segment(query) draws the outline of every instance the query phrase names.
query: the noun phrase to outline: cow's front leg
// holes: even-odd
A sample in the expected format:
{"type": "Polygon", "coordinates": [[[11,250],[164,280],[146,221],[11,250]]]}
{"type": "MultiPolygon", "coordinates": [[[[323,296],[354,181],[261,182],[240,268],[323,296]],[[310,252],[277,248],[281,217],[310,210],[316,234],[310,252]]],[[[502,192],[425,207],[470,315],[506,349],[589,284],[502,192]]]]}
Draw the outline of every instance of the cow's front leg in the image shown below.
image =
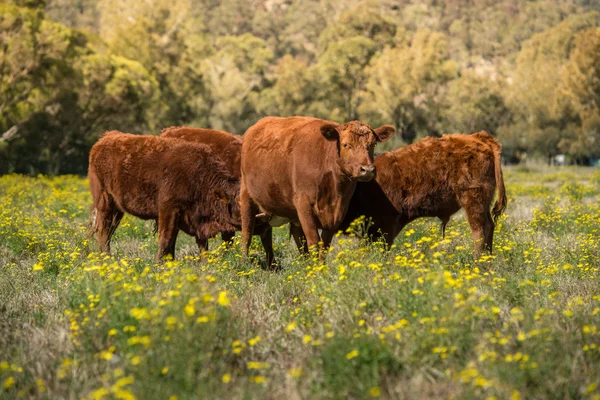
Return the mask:
{"type": "Polygon", "coordinates": [[[155,259],[160,260],[169,253],[174,259],[175,255],[175,245],[178,232],[177,223],[177,212],[173,210],[159,210],[158,222],[159,248],[155,259]]]}
{"type": "MultiPolygon", "coordinates": [[[[295,205],[300,223],[306,239],[306,243],[309,249],[313,248],[314,246],[318,246],[321,239],[319,235],[314,213],[313,212],[311,203],[308,199],[301,197],[295,201],[295,205]]],[[[322,259],[323,255],[321,251],[319,251],[319,258],[322,259]]]]}

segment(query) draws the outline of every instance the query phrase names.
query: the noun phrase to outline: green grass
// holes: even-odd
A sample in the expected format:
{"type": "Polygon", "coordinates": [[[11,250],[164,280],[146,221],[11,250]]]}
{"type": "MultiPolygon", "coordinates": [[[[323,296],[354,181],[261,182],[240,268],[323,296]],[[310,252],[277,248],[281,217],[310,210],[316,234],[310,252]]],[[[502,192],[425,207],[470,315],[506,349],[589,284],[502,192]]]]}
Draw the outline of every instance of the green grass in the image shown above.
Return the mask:
{"type": "Polygon", "coordinates": [[[261,270],[262,250],[255,239],[250,263],[242,264],[238,242],[226,249],[217,238],[209,244],[214,251],[199,259],[194,241],[183,234],[179,236],[176,261],[155,264],[156,241],[151,223],[126,216],[113,241],[113,258],[98,253],[94,239],[87,236],[90,198],[85,180],[70,175],[57,178],[10,176],[0,177],[0,398],[138,398],[142,399],[243,398],[489,398],[600,398],[600,174],[591,168],[505,168],[509,206],[496,231],[493,255],[473,261],[471,233],[461,212],[451,220],[443,241],[438,220],[416,220],[400,234],[391,252],[384,251],[382,245],[361,243],[355,236],[339,236],[325,261],[299,256],[285,228],[275,229],[275,249],[283,270],[276,273],[261,270]]]}

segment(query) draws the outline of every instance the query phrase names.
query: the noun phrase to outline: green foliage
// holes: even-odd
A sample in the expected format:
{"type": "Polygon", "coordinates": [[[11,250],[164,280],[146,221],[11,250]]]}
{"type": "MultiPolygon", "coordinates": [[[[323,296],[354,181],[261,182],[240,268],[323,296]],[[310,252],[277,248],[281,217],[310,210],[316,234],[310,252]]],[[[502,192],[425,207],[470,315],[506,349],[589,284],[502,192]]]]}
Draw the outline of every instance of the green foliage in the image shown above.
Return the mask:
{"type": "Polygon", "coordinates": [[[561,82],[556,94],[555,115],[564,115],[573,121],[572,136],[565,138],[562,144],[564,151],[577,157],[589,157],[600,153],[600,29],[593,28],[580,32],[575,39],[575,48],[572,52],[568,62],[563,68],[561,74],[561,82]]]}
{"type": "Polygon", "coordinates": [[[96,52],[88,35],[43,18],[41,13],[5,4],[0,4],[3,10],[0,24],[4,49],[1,62],[0,122],[0,132],[13,132],[0,151],[6,162],[0,165],[0,173],[19,171],[32,173],[41,172],[55,174],[66,171],[84,173],[86,167],[87,152],[102,130],[120,127],[125,130],[135,130],[146,127],[153,127],[159,95],[159,90],[155,79],[138,62],[110,55],[103,55],[96,52]]]}
{"type": "Polygon", "coordinates": [[[439,112],[439,90],[445,83],[455,77],[457,68],[455,63],[449,57],[446,37],[442,34],[423,30],[416,33],[411,42],[406,42],[395,48],[387,48],[371,63],[360,109],[360,114],[366,116],[368,121],[376,125],[393,123],[404,141],[410,143],[419,135],[442,133],[442,127],[435,123],[435,117],[439,112]]]}
{"type": "Polygon", "coordinates": [[[561,79],[560,69],[567,63],[570,53],[573,49],[578,32],[597,25],[600,21],[600,14],[594,12],[587,14],[572,16],[558,25],[544,32],[535,35],[525,43],[517,58],[515,68],[514,81],[508,95],[508,101],[517,117],[527,121],[528,133],[531,137],[537,151],[543,155],[552,156],[561,152],[561,140],[569,122],[566,114],[557,114],[554,109],[554,101],[561,79]]]}
{"type": "Polygon", "coordinates": [[[291,116],[298,115],[311,115],[327,117],[327,110],[319,110],[318,103],[313,100],[314,93],[318,91],[318,84],[315,82],[317,78],[315,69],[310,69],[307,64],[300,59],[287,55],[280,59],[274,67],[272,76],[275,80],[274,84],[270,87],[264,89],[261,93],[258,106],[258,113],[265,115],[291,116]]]}
{"type": "Polygon", "coordinates": [[[447,107],[444,111],[444,118],[447,122],[443,125],[448,132],[475,132],[479,130],[484,130],[494,135],[498,134],[498,128],[507,124],[510,118],[510,112],[505,104],[501,91],[503,82],[499,82],[472,72],[467,72],[458,79],[451,81],[448,86],[447,97],[447,107]]]}
{"type": "Polygon", "coordinates": [[[18,171],[29,173],[85,172],[87,149],[105,128],[151,134],[168,125],[191,125],[228,130],[241,134],[263,115],[307,115],[339,121],[360,119],[373,125],[393,124],[399,133],[395,140],[386,142],[382,149],[390,149],[428,135],[486,130],[502,138],[505,159],[517,160],[539,156],[551,161],[553,156],[564,152],[572,162],[590,163],[600,155],[599,124],[596,89],[597,41],[592,31],[600,26],[599,0],[534,1],[522,0],[482,1],[460,0],[439,1],[335,0],[249,0],[229,1],[201,0],[78,0],[72,3],[64,0],[30,1],[13,0],[0,3],[0,156],[3,160],[0,172],[18,171]]]}
{"type": "Polygon", "coordinates": [[[319,49],[324,52],[333,44],[341,40],[361,36],[372,40],[375,45],[380,49],[387,45],[392,44],[397,28],[396,24],[390,19],[385,16],[385,7],[375,2],[363,2],[356,6],[342,13],[335,23],[329,25],[321,34],[319,38],[319,49]]]}
{"type": "Polygon", "coordinates": [[[330,119],[349,121],[357,118],[357,109],[359,102],[358,92],[367,76],[365,68],[376,51],[375,43],[370,39],[363,37],[358,36],[340,40],[330,44],[317,65],[317,72],[327,91],[325,103],[330,111],[330,119]]]}

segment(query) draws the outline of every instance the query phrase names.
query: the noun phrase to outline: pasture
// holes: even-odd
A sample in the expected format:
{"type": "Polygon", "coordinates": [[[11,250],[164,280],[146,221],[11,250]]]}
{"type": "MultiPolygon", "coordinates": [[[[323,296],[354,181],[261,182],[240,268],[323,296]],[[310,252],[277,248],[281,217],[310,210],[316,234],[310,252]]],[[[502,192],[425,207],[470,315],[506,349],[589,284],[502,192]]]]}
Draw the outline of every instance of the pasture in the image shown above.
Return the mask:
{"type": "MultiPolygon", "coordinates": [[[[238,233],[231,249],[220,245],[220,239],[210,240],[211,251],[201,259],[193,239],[181,233],[177,245],[178,260],[161,263],[153,261],[158,246],[152,223],[125,216],[112,241],[113,258],[99,253],[95,239],[88,237],[89,195],[87,180],[73,176],[31,178],[14,175],[0,177],[0,398],[178,399],[205,398],[494,398],[600,398],[600,171],[591,168],[504,167],[509,207],[496,228],[493,254],[473,261],[471,233],[462,212],[451,220],[442,241],[439,220],[421,219],[407,226],[388,253],[381,244],[368,244],[351,235],[337,236],[324,263],[315,256],[300,258],[286,227],[274,229],[275,253],[282,269],[277,273],[261,270],[264,253],[257,237],[251,249],[252,263],[242,264],[238,233]]],[[[364,229],[358,221],[356,231],[364,229]]]]}

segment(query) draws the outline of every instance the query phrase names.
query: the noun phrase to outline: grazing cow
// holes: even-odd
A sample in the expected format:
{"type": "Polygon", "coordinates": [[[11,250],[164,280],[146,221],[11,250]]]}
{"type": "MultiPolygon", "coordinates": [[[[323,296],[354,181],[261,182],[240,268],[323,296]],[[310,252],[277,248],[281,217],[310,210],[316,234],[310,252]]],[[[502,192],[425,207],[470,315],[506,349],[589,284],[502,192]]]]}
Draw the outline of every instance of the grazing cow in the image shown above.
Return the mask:
{"type": "MultiPolygon", "coordinates": [[[[210,147],[217,157],[219,157],[229,171],[235,178],[240,179],[241,175],[241,159],[242,137],[225,131],[199,128],[185,127],[170,127],[162,130],[161,136],[166,137],[175,138],[191,142],[204,144],[210,147]]],[[[272,234],[272,229],[269,224],[258,219],[254,231],[260,237],[262,242],[272,242],[272,239],[268,239],[272,234]]],[[[235,234],[234,230],[221,233],[222,240],[230,244],[235,234]]],[[[208,240],[201,242],[199,240],[200,251],[204,251],[208,249],[208,240]]],[[[238,223],[234,225],[236,230],[240,230],[242,226],[238,223]]]]}
{"type": "MultiPolygon", "coordinates": [[[[383,126],[374,130],[369,126],[357,121],[340,124],[310,117],[267,117],[260,120],[245,132],[242,148],[241,168],[242,176],[240,197],[241,201],[243,255],[247,254],[255,221],[256,212],[260,211],[270,218],[270,225],[275,226],[290,222],[295,239],[303,231],[306,236],[308,246],[316,245],[322,240],[317,229],[321,229],[324,248],[328,247],[333,236],[345,215],[357,181],[369,181],[375,174],[375,167],[372,162],[375,143],[384,141],[391,137],[395,131],[392,126],[383,126]]],[[[268,266],[273,262],[272,248],[265,247],[268,266]]]]}
{"type": "Polygon", "coordinates": [[[106,133],[91,149],[88,173],[95,217],[93,225],[102,251],[110,252],[110,239],[125,212],[140,218],[158,220],[159,247],[157,260],[168,254],[174,255],[176,239],[179,229],[194,237],[198,241],[203,241],[219,232],[233,230],[233,224],[238,223],[240,218],[238,201],[239,193],[239,182],[213,153],[208,146],[181,142],[154,136],[145,136],[126,134],[116,131],[106,133]]]}
{"type": "Polygon", "coordinates": [[[372,221],[367,234],[374,240],[383,237],[389,246],[406,224],[419,217],[438,217],[442,222],[442,234],[451,216],[462,208],[465,209],[475,243],[475,257],[479,257],[483,249],[492,250],[494,223],[504,210],[507,202],[501,166],[501,145],[488,133],[484,131],[469,135],[455,134],[445,135],[441,138],[426,138],[416,143],[375,157],[375,165],[378,172],[376,178],[370,182],[358,184],[345,219],[340,228],[344,230],[359,216],[363,215],[372,221]],[[498,198],[490,215],[490,209],[497,188],[498,198]]]}

